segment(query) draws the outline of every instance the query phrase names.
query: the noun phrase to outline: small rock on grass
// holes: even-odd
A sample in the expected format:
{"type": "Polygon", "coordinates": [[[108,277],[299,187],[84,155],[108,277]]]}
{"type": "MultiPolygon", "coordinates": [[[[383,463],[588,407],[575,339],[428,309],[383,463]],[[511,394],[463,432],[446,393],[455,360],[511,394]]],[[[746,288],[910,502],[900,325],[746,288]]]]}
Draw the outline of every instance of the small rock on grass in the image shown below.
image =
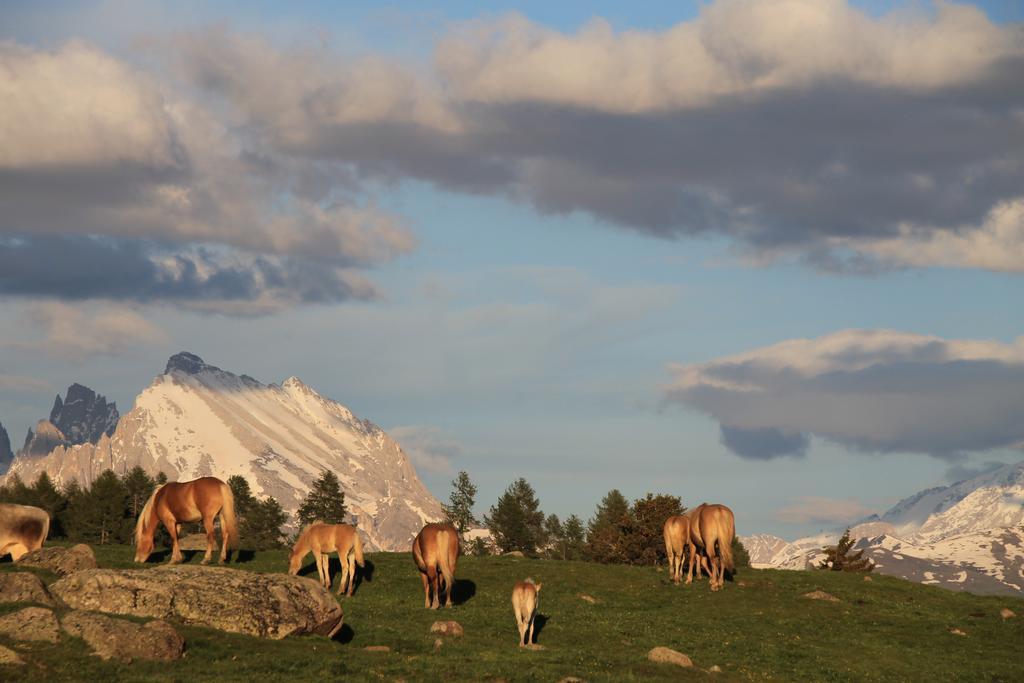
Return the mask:
{"type": "Polygon", "coordinates": [[[953,628],[949,630],[951,634],[962,636],[966,636],[967,634],[962,630],[958,628],[953,628]]]}
{"type": "Polygon", "coordinates": [[[802,597],[815,600],[821,600],[833,602],[841,602],[838,598],[826,592],[820,590],[816,590],[805,594],[802,597]]]}
{"type": "Polygon", "coordinates": [[[873,580],[871,576],[864,576],[863,579],[863,581],[868,582],[872,582],[873,580]]]}
{"type": "Polygon", "coordinates": [[[4,646],[0,646],[0,664],[21,665],[25,664],[24,660],[14,651],[4,646]]]}
{"type": "Polygon", "coordinates": [[[690,658],[684,654],[666,647],[658,646],[649,651],[647,657],[650,661],[654,662],[671,664],[685,668],[692,667],[693,664],[690,658]]]}
{"type": "Polygon", "coordinates": [[[437,621],[432,624],[430,631],[443,636],[449,636],[460,637],[464,635],[463,627],[457,621],[437,621]]]}
{"type": "Polygon", "coordinates": [[[28,607],[0,618],[0,634],[19,641],[43,641],[53,643],[58,642],[60,635],[59,624],[53,612],[49,609],[37,607],[28,607]]]}
{"type": "Polygon", "coordinates": [[[557,683],[588,683],[585,679],[573,676],[567,676],[560,679],[557,683]]]}
{"type": "Polygon", "coordinates": [[[1016,613],[1011,610],[1012,609],[1006,608],[1001,608],[1000,615],[1004,620],[1016,617],[1016,613]]]}
{"type": "Polygon", "coordinates": [[[722,671],[721,667],[717,665],[713,665],[707,670],[711,673],[721,673],[722,671]]]}
{"type": "Polygon", "coordinates": [[[599,601],[594,597],[584,593],[581,593],[577,595],[580,599],[591,604],[595,604],[599,601]]]}
{"type": "Polygon", "coordinates": [[[391,652],[391,647],[384,645],[370,645],[372,646],[367,646],[363,649],[368,652],[391,652]]]}

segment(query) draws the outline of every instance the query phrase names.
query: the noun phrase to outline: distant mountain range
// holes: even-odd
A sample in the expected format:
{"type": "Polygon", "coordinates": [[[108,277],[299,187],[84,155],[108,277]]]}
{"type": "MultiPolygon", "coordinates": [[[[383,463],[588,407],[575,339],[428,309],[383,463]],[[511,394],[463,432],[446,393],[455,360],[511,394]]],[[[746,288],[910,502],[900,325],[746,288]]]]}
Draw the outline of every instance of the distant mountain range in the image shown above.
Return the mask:
{"type": "MultiPolygon", "coordinates": [[[[858,539],[856,546],[877,563],[876,571],[924,583],[975,592],[1021,594],[1024,590],[1024,463],[1018,463],[948,486],[928,489],[902,500],[881,516],[874,515],[853,523],[850,535],[858,539]]],[[[798,569],[816,566],[823,556],[822,547],[835,544],[843,530],[838,529],[791,542],[769,535],[741,537],[755,566],[798,569]]]]}
{"type": "Polygon", "coordinates": [[[172,356],[163,372],[136,398],[134,408],[119,419],[116,407],[84,386],[72,384],[65,399],[57,397],[49,420],[41,420],[11,462],[7,476],[16,474],[29,483],[45,470],[58,485],[74,479],[86,485],[108,467],[120,475],[138,464],[151,474],[162,471],[173,481],[211,475],[225,479],[234,474],[246,476],[256,496],[274,496],[291,515],[324,469],[339,475],[348,508],[373,549],[405,550],[422,524],[442,518],[440,503],[425,488],[401,447],[379,427],[352,414],[345,406],[322,396],[294,376],[278,384],[263,384],[246,375],[237,375],[208,364],[196,355],[185,352],[172,356]]]}

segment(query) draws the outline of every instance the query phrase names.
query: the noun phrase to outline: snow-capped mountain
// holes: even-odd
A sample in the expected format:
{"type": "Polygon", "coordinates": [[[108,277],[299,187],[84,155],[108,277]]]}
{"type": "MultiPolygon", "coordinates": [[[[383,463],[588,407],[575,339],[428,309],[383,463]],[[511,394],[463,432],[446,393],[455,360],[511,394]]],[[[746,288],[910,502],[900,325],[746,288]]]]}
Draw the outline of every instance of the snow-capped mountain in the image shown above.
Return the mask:
{"type": "Polygon", "coordinates": [[[787,541],[777,536],[769,534],[758,534],[754,535],[741,537],[741,541],[749,555],[751,564],[756,567],[768,565],[776,554],[787,545],[787,541]]]}
{"type": "MultiPolygon", "coordinates": [[[[984,592],[1021,593],[1024,589],[1024,466],[1024,462],[1005,466],[977,477],[948,486],[927,489],[901,501],[883,515],[870,517],[851,527],[851,536],[858,539],[856,546],[875,560],[879,572],[952,588],[984,592]]],[[[814,567],[824,555],[822,547],[836,543],[842,528],[797,540],[780,547],[763,566],[791,569],[814,567]]]]}
{"type": "Polygon", "coordinates": [[[102,435],[96,444],[60,446],[42,458],[17,456],[9,471],[30,482],[44,470],[59,484],[74,478],[87,484],[108,467],[120,474],[139,464],[152,475],[162,470],[172,482],[210,475],[225,479],[237,473],[247,478],[255,496],[274,496],[286,511],[293,514],[322,470],[332,470],[340,479],[349,511],[373,548],[405,550],[424,523],[441,519],[440,503],[426,490],[402,449],[381,428],[352,414],[345,406],[322,396],[294,376],[279,384],[263,384],[245,375],[236,375],[207,364],[191,353],[173,355],[163,373],[136,398],[134,408],[121,418],[112,436],[102,435]]]}

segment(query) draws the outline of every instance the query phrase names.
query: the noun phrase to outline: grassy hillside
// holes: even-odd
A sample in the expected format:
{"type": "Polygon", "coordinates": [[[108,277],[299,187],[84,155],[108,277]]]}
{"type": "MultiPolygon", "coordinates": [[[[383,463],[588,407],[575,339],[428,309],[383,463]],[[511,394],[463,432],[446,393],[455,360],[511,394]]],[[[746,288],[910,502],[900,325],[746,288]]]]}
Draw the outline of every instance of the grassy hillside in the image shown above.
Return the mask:
{"type": "MultiPolygon", "coordinates": [[[[187,658],[173,664],[113,664],[89,656],[85,644],[67,637],[58,645],[16,645],[0,637],[0,643],[15,647],[30,663],[27,668],[0,670],[0,680],[250,680],[479,680],[495,679],[555,681],[573,675],[592,681],[678,679],[755,680],[1024,680],[1024,600],[956,593],[878,575],[866,583],[860,575],[746,569],[720,593],[711,594],[706,583],[675,587],[656,569],[505,558],[461,558],[458,573],[461,604],[451,610],[425,611],[418,575],[408,554],[370,554],[374,569],[372,581],[362,583],[354,596],[343,601],[346,625],[337,641],[307,636],[272,642],[200,628],[179,627],[187,642],[187,658]],[[517,634],[509,602],[513,581],[529,576],[543,583],[539,610],[545,619],[536,639],[545,649],[527,652],[516,647],[517,634]],[[646,661],[647,650],[662,644],[690,655],[697,668],[687,671],[646,661]],[[455,619],[465,627],[466,637],[447,641],[438,652],[428,628],[435,619],[455,619]],[[842,599],[840,603],[812,601],[799,596],[820,588],[842,599]],[[1020,615],[1005,622],[998,614],[1003,606],[1020,615]],[[366,652],[365,646],[388,645],[392,652],[366,652]],[[580,592],[597,598],[597,605],[583,601],[580,592]],[[716,675],[705,671],[715,664],[724,671],[716,675]]],[[[237,567],[275,573],[286,569],[286,553],[262,552],[237,567]]],[[[131,567],[131,548],[118,546],[97,549],[101,567],[131,567]]],[[[18,569],[3,562],[0,572],[18,569]]],[[[0,614],[16,608],[0,604],[0,614]]],[[[305,570],[316,576],[311,561],[305,570]]]]}

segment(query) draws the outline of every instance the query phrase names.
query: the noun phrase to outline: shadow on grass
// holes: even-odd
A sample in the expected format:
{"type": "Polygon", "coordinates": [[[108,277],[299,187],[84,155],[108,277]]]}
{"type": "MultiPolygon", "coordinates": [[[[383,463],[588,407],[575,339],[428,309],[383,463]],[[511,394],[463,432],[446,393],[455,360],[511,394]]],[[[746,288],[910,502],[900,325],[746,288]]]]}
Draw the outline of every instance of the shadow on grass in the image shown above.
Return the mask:
{"type": "Polygon", "coordinates": [[[456,606],[461,605],[467,602],[475,596],[477,589],[475,582],[465,579],[455,579],[455,584],[452,596],[453,602],[456,606]]]}
{"type": "Polygon", "coordinates": [[[341,628],[330,640],[343,644],[347,644],[352,642],[355,636],[354,630],[347,624],[343,624],[341,628]]]}
{"type": "Polygon", "coordinates": [[[538,643],[540,635],[549,619],[549,617],[543,614],[537,613],[534,619],[533,643],[538,643]]]}

